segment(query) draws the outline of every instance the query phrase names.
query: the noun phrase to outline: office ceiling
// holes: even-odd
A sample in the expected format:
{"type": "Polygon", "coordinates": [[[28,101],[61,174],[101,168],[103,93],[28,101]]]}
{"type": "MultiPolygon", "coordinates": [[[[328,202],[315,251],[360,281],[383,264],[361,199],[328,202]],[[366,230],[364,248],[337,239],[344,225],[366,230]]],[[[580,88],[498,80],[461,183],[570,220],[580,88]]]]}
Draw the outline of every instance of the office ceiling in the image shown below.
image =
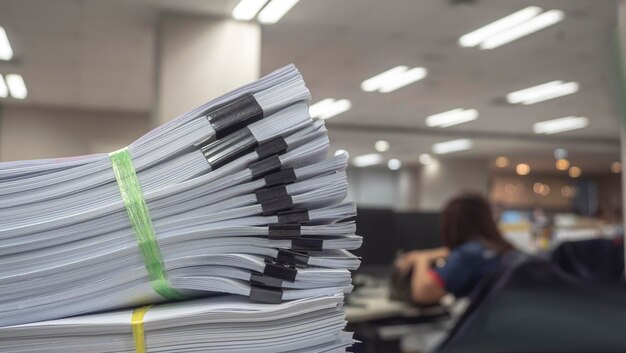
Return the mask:
{"type": "Polygon", "coordinates": [[[329,120],[333,147],[348,150],[352,155],[375,152],[374,141],[383,138],[391,142],[391,150],[384,155],[415,163],[420,153],[429,153],[432,143],[463,137],[474,138],[475,148],[441,158],[492,158],[501,154],[554,171],[552,154],[555,147],[567,147],[573,159],[585,169],[608,170],[609,161],[618,158],[618,122],[610,91],[613,70],[611,66],[613,38],[616,22],[616,5],[614,1],[559,0],[535,2],[523,0],[480,0],[467,4],[451,5],[450,1],[399,1],[302,1],[277,25],[264,27],[263,68],[267,72],[286,60],[291,60],[300,68],[313,94],[313,102],[329,97],[350,99],[354,105],[352,109],[329,120]],[[459,36],[529,5],[564,10],[566,18],[559,24],[493,50],[462,48],[456,44],[459,36]],[[430,73],[424,80],[388,94],[362,92],[360,86],[361,81],[397,65],[424,66],[430,73]],[[552,80],[578,81],[582,87],[577,94],[529,106],[512,106],[503,102],[506,93],[552,80]],[[540,138],[532,133],[532,123],[571,115],[586,116],[591,120],[588,128],[540,138]],[[476,121],[444,129],[426,128],[426,116],[455,108],[475,108],[481,113],[476,121]]]}
{"type": "MultiPolygon", "coordinates": [[[[350,111],[328,120],[334,148],[346,148],[352,155],[374,152],[373,143],[382,138],[391,141],[391,150],[385,154],[415,164],[418,154],[428,152],[432,143],[462,137],[474,138],[476,148],[444,158],[490,158],[502,154],[537,163],[548,160],[554,147],[566,147],[584,168],[608,169],[607,163],[619,157],[617,113],[611,100],[611,81],[614,76],[611,65],[612,37],[616,22],[615,1],[545,0],[539,4],[524,0],[479,0],[463,4],[451,1],[301,0],[279,23],[263,28],[262,67],[264,74],[291,61],[301,70],[316,101],[327,97],[350,99],[354,105],[350,111]],[[457,47],[458,36],[529,5],[564,10],[566,17],[562,23],[489,52],[457,47]],[[556,79],[579,81],[581,91],[574,95],[530,106],[508,106],[501,99],[508,92],[556,79]],[[399,64],[426,67],[430,73],[426,79],[389,94],[367,93],[359,89],[362,80],[399,64]],[[587,116],[591,121],[588,128],[539,139],[532,134],[532,123],[569,115],[587,116]],[[434,131],[423,124],[426,116],[459,107],[477,109],[480,113],[478,120],[451,128],[434,131]]],[[[24,102],[6,101],[2,103],[112,110],[149,111],[153,105],[154,77],[155,28],[160,11],[179,11],[212,16],[228,16],[238,0],[106,0],[0,0],[0,24],[6,28],[17,56],[15,62],[0,64],[0,73],[14,72],[23,73],[29,88],[29,96],[24,102]]]]}

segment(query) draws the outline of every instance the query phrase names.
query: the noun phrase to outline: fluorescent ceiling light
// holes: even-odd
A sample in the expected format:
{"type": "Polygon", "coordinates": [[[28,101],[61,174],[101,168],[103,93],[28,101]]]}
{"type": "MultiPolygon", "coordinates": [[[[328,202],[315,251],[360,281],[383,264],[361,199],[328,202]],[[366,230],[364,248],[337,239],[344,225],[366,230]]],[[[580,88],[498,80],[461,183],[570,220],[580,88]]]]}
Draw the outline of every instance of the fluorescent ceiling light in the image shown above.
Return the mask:
{"type": "Polygon", "coordinates": [[[357,167],[364,167],[376,165],[382,162],[382,157],[381,155],[376,153],[372,153],[372,154],[361,155],[353,158],[353,164],[357,167]]]}
{"type": "Polygon", "coordinates": [[[464,123],[477,119],[479,114],[477,110],[473,109],[463,109],[460,108],[433,115],[427,117],[426,121],[426,125],[430,127],[441,127],[443,128],[464,123]]]}
{"type": "Polygon", "coordinates": [[[361,87],[363,91],[369,92],[373,92],[378,90],[386,82],[390,79],[407,71],[409,67],[405,66],[397,66],[393,68],[383,72],[366,80],[361,83],[361,87]]]}
{"type": "Polygon", "coordinates": [[[474,47],[480,44],[488,38],[497,34],[505,30],[522,23],[538,15],[542,10],[541,8],[534,6],[530,6],[505,17],[462,36],[459,40],[459,44],[464,47],[474,47]]]}
{"type": "Polygon", "coordinates": [[[388,93],[415,82],[419,81],[427,76],[427,70],[421,67],[417,67],[407,71],[400,75],[397,75],[391,79],[384,83],[384,85],[378,90],[382,93],[388,93]]]}
{"type": "Polygon", "coordinates": [[[12,49],[9,41],[6,32],[3,27],[0,27],[0,60],[11,60],[13,56],[13,51],[12,49]]]}
{"type": "Polygon", "coordinates": [[[584,128],[588,126],[589,122],[586,117],[580,117],[570,116],[541,122],[534,124],[533,129],[535,133],[540,134],[553,134],[572,130],[584,128]]]}
{"type": "Polygon", "coordinates": [[[388,162],[388,168],[391,170],[397,170],[401,168],[402,164],[400,160],[393,158],[395,159],[390,159],[388,162]]]}
{"type": "Polygon", "coordinates": [[[421,67],[417,67],[410,69],[406,66],[397,66],[395,67],[368,79],[362,82],[361,87],[363,91],[370,92],[378,91],[382,93],[388,93],[415,82],[420,80],[427,76],[427,70],[421,67]]]}
{"type": "Polygon", "coordinates": [[[8,87],[10,93],[13,98],[18,99],[22,99],[26,98],[27,94],[27,89],[24,81],[21,75],[15,74],[7,74],[6,77],[6,83],[8,87]]]}
{"type": "Polygon", "coordinates": [[[480,46],[481,49],[493,49],[540,30],[560,22],[564,17],[564,13],[559,10],[549,10],[523,23],[504,31],[489,38],[482,42],[480,46]]]}
{"type": "Polygon", "coordinates": [[[309,110],[311,117],[318,117],[328,109],[335,101],[335,99],[330,98],[326,98],[312,105],[310,105],[309,110]]]}
{"type": "Polygon", "coordinates": [[[240,20],[252,20],[268,1],[269,0],[241,0],[235,8],[233,9],[232,14],[233,18],[240,20]]]}
{"type": "Polygon", "coordinates": [[[8,88],[4,79],[2,75],[0,75],[0,98],[4,98],[8,97],[8,88]]]}
{"type": "Polygon", "coordinates": [[[455,140],[433,144],[432,148],[433,152],[437,154],[444,154],[461,151],[469,149],[473,146],[472,140],[468,139],[457,139],[455,140]]]}
{"type": "Polygon", "coordinates": [[[345,99],[336,100],[331,98],[327,98],[314,104],[309,107],[309,111],[310,115],[314,118],[327,119],[342,113],[350,109],[351,107],[351,103],[349,100],[345,99]]]}
{"type": "Polygon", "coordinates": [[[578,83],[574,82],[565,82],[557,80],[524,89],[507,94],[507,101],[512,104],[521,104],[528,105],[559,97],[575,93],[578,91],[579,87],[578,83]]]}
{"type": "Polygon", "coordinates": [[[390,144],[388,141],[382,140],[380,140],[375,143],[375,149],[379,152],[387,152],[390,148],[390,144]]]}
{"type": "Polygon", "coordinates": [[[266,24],[272,24],[278,22],[296,3],[300,0],[272,0],[259,14],[258,18],[261,23],[266,24]]]}

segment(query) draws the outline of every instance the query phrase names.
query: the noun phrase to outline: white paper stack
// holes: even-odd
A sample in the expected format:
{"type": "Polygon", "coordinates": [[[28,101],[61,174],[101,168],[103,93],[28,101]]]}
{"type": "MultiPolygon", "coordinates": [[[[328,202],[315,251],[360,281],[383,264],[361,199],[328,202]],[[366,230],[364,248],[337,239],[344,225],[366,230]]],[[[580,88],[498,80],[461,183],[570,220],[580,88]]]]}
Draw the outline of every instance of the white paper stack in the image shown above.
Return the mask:
{"type": "Polygon", "coordinates": [[[311,119],[308,112],[309,92],[297,70],[291,65],[208,103],[148,133],[125,149],[114,153],[70,158],[0,163],[0,328],[0,352],[64,351],[132,352],[132,336],[128,336],[128,312],[98,314],[54,321],[45,321],[169,301],[230,294],[222,297],[153,307],[145,318],[149,352],[199,351],[241,352],[342,351],[352,338],[343,333],[343,313],[339,307],[343,293],[352,290],[350,270],[356,269],[361,261],[348,251],[360,247],[362,239],[355,234],[355,205],[343,201],[347,195],[346,154],[327,158],[329,141],[323,121],[311,119]]]}
{"type": "MultiPolygon", "coordinates": [[[[324,353],[345,352],[345,348],[352,344],[352,335],[341,331],[345,325],[345,314],[342,308],[343,296],[333,295],[292,301],[279,304],[268,304],[250,303],[241,297],[227,296],[151,306],[147,311],[143,320],[144,339],[147,352],[208,352],[231,353],[252,352],[266,353],[293,352],[324,353]]],[[[131,326],[132,310],[118,311],[0,328],[0,351],[7,353],[39,352],[44,353],[136,353],[131,326]]]]}

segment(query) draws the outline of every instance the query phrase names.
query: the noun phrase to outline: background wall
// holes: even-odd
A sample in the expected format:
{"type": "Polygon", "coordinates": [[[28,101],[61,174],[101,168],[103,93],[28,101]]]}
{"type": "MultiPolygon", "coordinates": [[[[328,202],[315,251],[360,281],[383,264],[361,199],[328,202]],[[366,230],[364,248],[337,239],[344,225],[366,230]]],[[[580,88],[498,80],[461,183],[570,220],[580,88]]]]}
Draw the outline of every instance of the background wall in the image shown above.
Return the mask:
{"type": "Polygon", "coordinates": [[[573,200],[575,196],[580,193],[580,184],[584,184],[582,179],[572,179],[568,177],[547,175],[541,176],[533,176],[501,175],[495,174],[491,180],[490,197],[497,204],[507,207],[517,208],[542,207],[565,210],[573,210],[574,205],[573,200]],[[536,184],[540,183],[545,186],[537,187],[536,184]],[[539,193],[541,190],[544,194],[539,193]]]}
{"type": "Polygon", "coordinates": [[[472,191],[481,193],[487,197],[489,174],[486,160],[453,160],[436,160],[426,166],[410,166],[397,171],[392,171],[385,168],[349,168],[348,174],[350,189],[350,196],[360,207],[383,208],[390,208],[397,211],[440,211],[450,198],[462,192],[472,191]]]}
{"type": "Polygon", "coordinates": [[[154,118],[155,126],[170,120],[198,105],[258,78],[260,70],[261,30],[258,24],[245,22],[219,19],[210,17],[171,13],[167,13],[161,17],[158,28],[157,51],[157,71],[155,76],[157,81],[157,106],[154,118]]]}
{"type": "Polygon", "coordinates": [[[421,177],[419,181],[420,193],[420,199],[419,206],[421,211],[439,211],[451,197],[463,192],[477,192],[487,196],[489,174],[487,161],[480,159],[467,159],[465,160],[455,159],[435,161],[421,169],[420,173],[421,177]]]}
{"type": "Polygon", "coordinates": [[[621,175],[617,174],[608,174],[610,175],[605,175],[598,178],[598,199],[599,215],[604,219],[611,222],[616,222],[622,220],[622,184],[621,175]]]}
{"type": "Polygon", "coordinates": [[[596,216],[610,222],[616,222],[621,221],[622,204],[621,197],[621,175],[612,173],[586,175],[580,178],[573,179],[565,175],[537,175],[521,176],[495,173],[492,177],[490,183],[490,199],[496,204],[503,207],[525,209],[538,207],[563,212],[574,212],[589,216],[596,216]],[[539,189],[536,184],[543,184],[539,189]]]}
{"type": "Polygon", "coordinates": [[[398,185],[399,173],[396,171],[391,171],[385,168],[368,168],[364,169],[351,167],[347,171],[349,182],[349,198],[356,202],[360,207],[381,208],[390,208],[395,209],[398,207],[400,190],[398,185]]]}
{"type": "Polygon", "coordinates": [[[146,113],[100,111],[51,108],[25,107],[14,105],[6,105],[0,111],[0,161],[4,161],[58,157],[63,157],[104,152],[110,152],[125,146],[148,131],[150,127],[150,115],[146,113]]]}

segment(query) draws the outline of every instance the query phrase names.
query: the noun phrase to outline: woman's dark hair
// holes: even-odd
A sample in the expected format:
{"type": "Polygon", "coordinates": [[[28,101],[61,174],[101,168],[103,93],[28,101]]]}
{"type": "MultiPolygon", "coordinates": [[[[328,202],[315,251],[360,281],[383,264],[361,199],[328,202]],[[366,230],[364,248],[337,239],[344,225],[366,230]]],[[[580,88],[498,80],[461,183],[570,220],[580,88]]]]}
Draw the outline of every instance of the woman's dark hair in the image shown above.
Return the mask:
{"type": "Polygon", "coordinates": [[[501,254],[502,253],[512,249],[512,247],[502,236],[496,225],[490,206],[486,199],[480,195],[468,193],[456,197],[447,203],[444,209],[442,216],[442,236],[444,245],[450,249],[453,249],[465,243],[472,241],[477,241],[501,254]]]}

